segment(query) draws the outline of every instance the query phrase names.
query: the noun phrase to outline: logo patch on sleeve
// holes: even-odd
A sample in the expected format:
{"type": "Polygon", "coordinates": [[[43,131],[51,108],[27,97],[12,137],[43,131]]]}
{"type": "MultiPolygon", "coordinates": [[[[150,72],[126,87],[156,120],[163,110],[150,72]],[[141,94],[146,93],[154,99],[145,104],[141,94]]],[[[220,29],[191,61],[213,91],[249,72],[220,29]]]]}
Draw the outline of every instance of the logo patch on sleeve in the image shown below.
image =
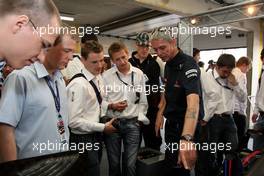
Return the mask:
{"type": "Polygon", "coordinates": [[[197,77],[198,76],[198,72],[197,69],[191,69],[187,71],[186,70],[185,74],[187,78],[193,77],[197,77]]]}

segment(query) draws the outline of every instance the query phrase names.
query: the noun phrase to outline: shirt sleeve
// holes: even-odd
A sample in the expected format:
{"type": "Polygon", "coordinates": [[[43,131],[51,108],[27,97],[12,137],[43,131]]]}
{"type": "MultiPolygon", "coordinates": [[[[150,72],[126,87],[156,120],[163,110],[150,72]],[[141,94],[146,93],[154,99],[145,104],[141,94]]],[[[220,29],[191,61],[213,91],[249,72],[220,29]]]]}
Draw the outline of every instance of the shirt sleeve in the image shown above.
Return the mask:
{"type": "MultiPolygon", "coordinates": [[[[138,116],[138,120],[142,122],[144,123],[142,124],[148,125],[150,123],[148,118],[146,116],[148,107],[147,96],[146,98],[146,93],[145,89],[142,89],[145,91],[140,91],[140,98],[138,106],[138,112],[139,112],[138,116]]],[[[143,75],[142,74],[140,81],[140,86],[144,88],[145,87],[145,80],[143,75]]]]}
{"type": "Polygon", "coordinates": [[[71,82],[73,83],[69,85],[67,89],[68,98],[69,112],[69,127],[77,130],[83,132],[95,132],[93,131],[102,132],[104,129],[105,125],[101,123],[96,122],[92,122],[88,120],[84,117],[84,102],[88,100],[85,96],[87,91],[84,86],[77,82],[71,82]]]}
{"type": "Polygon", "coordinates": [[[237,98],[240,102],[245,102],[247,99],[247,90],[246,83],[245,79],[247,79],[242,75],[236,78],[236,79],[238,83],[238,85],[234,87],[234,92],[237,98]]]}
{"type": "Polygon", "coordinates": [[[104,79],[104,75],[102,75],[103,89],[104,92],[102,96],[101,112],[101,117],[106,116],[108,109],[109,104],[110,104],[109,100],[108,95],[109,90],[107,85],[108,85],[106,81],[106,79],[104,79]]]}
{"type": "Polygon", "coordinates": [[[17,126],[21,118],[23,111],[24,103],[27,89],[26,88],[26,82],[25,78],[21,75],[19,75],[17,71],[13,71],[7,78],[4,83],[4,85],[1,99],[0,100],[0,123],[4,123],[12,126],[15,127],[17,126]]]}
{"type": "Polygon", "coordinates": [[[199,80],[200,80],[198,71],[198,67],[194,60],[192,61],[194,62],[189,61],[189,62],[184,63],[183,70],[183,79],[182,84],[185,90],[187,97],[190,94],[199,94],[199,80]]]}
{"type": "Polygon", "coordinates": [[[203,120],[208,122],[213,116],[216,110],[219,103],[221,103],[221,99],[220,94],[217,93],[213,87],[211,87],[210,81],[208,73],[204,73],[202,74],[201,75],[201,82],[203,95],[204,111],[204,116],[203,120]]]}

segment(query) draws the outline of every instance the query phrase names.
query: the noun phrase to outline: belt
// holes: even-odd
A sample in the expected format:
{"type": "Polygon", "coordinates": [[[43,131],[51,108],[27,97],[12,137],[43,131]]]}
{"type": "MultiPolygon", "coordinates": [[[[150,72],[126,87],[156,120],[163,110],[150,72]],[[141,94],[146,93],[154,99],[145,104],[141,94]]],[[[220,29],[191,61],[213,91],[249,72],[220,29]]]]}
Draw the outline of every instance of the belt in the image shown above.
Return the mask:
{"type": "Polygon", "coordinates": [[[232,117],[232,115],[230,114],[223,113],[221,114],[214,114],[214,117],[222,117],[220,118],[227,117],[232,117]]]}

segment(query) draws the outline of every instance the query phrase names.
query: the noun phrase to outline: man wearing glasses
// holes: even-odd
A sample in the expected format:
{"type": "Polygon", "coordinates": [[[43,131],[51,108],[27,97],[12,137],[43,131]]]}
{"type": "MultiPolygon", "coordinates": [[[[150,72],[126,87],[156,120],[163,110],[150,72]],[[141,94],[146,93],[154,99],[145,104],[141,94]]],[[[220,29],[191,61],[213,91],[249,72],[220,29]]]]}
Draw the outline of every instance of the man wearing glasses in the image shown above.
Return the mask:
{"type": "Polygon", "coordinates": [[[64,145],[69,142],[67,97],[65,84],[62,76],[60,70],[66,67],[73,54],[76,44],[74,36],[66,34],[64,35],[60,35],[56,40],[53,47],[46,50],[43,65],[38,61],[33,64],[22,69],[13,71],[7,78],[4,84],[3,92],[0,104],[0,120],[2,131],[1,130],[0,147],[0,162],[26,158],[60,152],[68,148],[64,145]],[[49,148],[49,144],[54,147],[49,148]]]}
{"type": "Polygon", "coordinates": [[[0,60],[6,60],[9,65],[14,68],[21,68],[26,65],[30,65],[31,64],[38,59],[42,61],[44,57],[40,55],[41,48],[46,48],[52,46],[57,36],[57,33],[52,34],[48,34],[47,30],[43,30],[47,26],[56,28],[60,26],[60,22],[59,15],[58,11],[52,0],[7,0],[0,0],[0,22],[1,20],[0,37],[2,42],[0,44],[0,60]]]}

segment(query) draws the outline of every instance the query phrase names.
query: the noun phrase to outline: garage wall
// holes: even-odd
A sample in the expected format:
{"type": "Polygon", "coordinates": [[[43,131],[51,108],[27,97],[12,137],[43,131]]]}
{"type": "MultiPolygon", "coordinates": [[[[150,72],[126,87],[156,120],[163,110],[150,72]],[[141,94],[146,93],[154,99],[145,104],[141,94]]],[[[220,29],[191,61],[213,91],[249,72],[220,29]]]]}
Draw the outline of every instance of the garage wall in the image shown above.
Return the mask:
{"type": "Polygon", "coordinates": [[[108,49],[113,42],[122,42],[127,46],[130,53],[129,53],[131,56],[131,52],[135,50],[135,41],[133,40],[124,39],[120,38],[112,37],[102,36],[98,36],[98,38],[99,42],[103,45],[104,49],[104,54],[107,55],[108,55],[108,49]]]}
{"type": "Polygon", "coordinates": [[[202,50],[226,48],[243,47],[247,47],[247,34],[246,32],[242,32],[237,30],[233,30],[231,34],[227,36],[225,35],[219,35],[215,37],[211,37],[210,35],[195,35],[194,37],[193,46],[202,50]]]}

